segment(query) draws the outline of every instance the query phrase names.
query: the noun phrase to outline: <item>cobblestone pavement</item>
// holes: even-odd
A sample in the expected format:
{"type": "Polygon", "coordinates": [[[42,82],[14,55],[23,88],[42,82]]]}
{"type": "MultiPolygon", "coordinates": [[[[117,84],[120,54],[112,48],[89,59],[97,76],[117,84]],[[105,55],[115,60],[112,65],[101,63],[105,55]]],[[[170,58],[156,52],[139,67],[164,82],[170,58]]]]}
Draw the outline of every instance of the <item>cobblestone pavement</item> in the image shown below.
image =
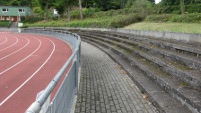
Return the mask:
{"type": "Polygon", "coordinates": [[[128,76],[121,68],[118,64],[113,61],[109,56],[95,47],[85,42],[82,42],[82,72],[80,80],[80,88],[78,93],[78,97],[75,110],[75,113],[155,113],[157,109],[153,106],[151,104],[146,98],[139,90],[128,76]]]}

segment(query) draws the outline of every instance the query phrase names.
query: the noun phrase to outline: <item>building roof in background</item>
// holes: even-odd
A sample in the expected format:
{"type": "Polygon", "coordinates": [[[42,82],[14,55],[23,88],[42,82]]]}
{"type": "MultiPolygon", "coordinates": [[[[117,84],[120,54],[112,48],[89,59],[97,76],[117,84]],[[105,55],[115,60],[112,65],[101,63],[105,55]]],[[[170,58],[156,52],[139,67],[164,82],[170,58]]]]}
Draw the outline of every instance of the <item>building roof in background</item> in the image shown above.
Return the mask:
{"type": "Polygon", "coordinates": [[[31,8],[24,6],[19,7],[21,6],[0,6],[0,16],[29,16],[33,13],[32,12],[31,8]]]}

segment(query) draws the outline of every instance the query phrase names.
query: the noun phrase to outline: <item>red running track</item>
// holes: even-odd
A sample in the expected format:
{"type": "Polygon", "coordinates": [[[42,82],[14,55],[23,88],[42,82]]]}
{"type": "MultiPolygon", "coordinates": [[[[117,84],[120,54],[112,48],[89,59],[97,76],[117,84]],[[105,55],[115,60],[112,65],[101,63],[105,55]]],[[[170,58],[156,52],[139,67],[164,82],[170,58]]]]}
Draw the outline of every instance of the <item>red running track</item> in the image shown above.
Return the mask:
{"type": "Polygon", "coordinates": [[[46,36],[41,35],[25,34],[14,33],[6,32],[0,32],[0,113],[22,113],[26,111],[26,110],[35,100],[37,93],[44,89],[53,78],[68,59],[72,53],[70,46],[66,43],[60,40],[46,36]]]}

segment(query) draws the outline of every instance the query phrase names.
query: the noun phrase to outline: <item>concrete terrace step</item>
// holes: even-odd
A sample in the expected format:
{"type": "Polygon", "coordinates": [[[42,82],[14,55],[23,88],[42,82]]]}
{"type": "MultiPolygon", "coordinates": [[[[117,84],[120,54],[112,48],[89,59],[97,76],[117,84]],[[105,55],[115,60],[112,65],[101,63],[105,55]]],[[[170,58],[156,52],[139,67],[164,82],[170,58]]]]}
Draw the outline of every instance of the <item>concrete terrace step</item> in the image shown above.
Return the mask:
{"type": "Polygon", "coordinates": [[[108,38],[110,39],[112,38],[114,40],[125,43],[130,45],[137,46],[138,46],[143,49],[149,50],[150,53],[159,54],[164,55],[162,56],[168,57],[173,60],[178,61],[184,64],[190,68],[199,69],[201,69],[200,67],[201,65],[200,61],[201,59],[196,57],[197,56],[193,56],[182,53],[174,52],[176,51],[169,50],[162,48],[157,47],[154,45],[149,45],[145,43],[141,42],[139,42],[136,40],[132,41],[134,40],[129,40],[113,37],[109,37],[105,35],[104,38],[108,38]]]}
{"type": "MultiPolygon", "coordinates": [[[[147,43],[147,40],[150,40],[150,38],[138,37],[137,39],[135,38],[129,37],[125,37],[121,36],[121,38],[118,38],[116,35],[118,34],[115,34],[116,37],[108,35],[103,34],[104,38],[113,38],[111,39],[115,40],[129,44],[134,44],[143,48],[150,50],[152,50],[152,52],[160,53],[175,60],[177,60],[185,64],[191,68],[200,69],[201,69],[201,58],[199,56],[201,55],[198,53],[194,53],[200,48],[196,48],[196,50],[193,48],[192,48],[181,46],[178,43],[177,46],[179,46],[180,50],[178,48],[174,48],[174,46],[170,46],[166,47],[162,46],[163,48],[155,46],[155,45],[147,43]],[[190,48],[187,50],[191,50],[195,52],[192,54],[188,54],[192,52],[191,51],[183,50],[183,48],[190,48]],[[162,49],[163,52],[159,52],[161,51],[157,49],[162,49]],[[178,50],[176,52],[172,50],[178,50]],[[178,51],[182,51],[180,52],[178,52],[178,51]],[[164,49],[167,48],[169,49],[164,49]],[[187,54],[184,53],[186,52],[187,54]],[[183,57],[184,56],[186,57],[183,57]]],[[[93,32],[94,36],[101,36],[102,35],[96,32],[93,32]],[[96,35],[94,34],[96,33],[96,35]]],[[[163,41],[163,40],[159,42],[161,43],[165,43],[167,41],[163,41]]],[[[87,35],[86,34],[82,34],[85,35],[87,35]]],[[[201,50],[197,51],[200,52],[200,51],[201,50]]],[[[88,34],[90,33],[86,33],[88,34]]],[[[176,45],[175,43],[174,45],[176,45]]]]}
{"type": "MultiPolygon", "coordinates": [[[[99,37],[93,36],[94,39],[98,39],[97,38],[102,41],[107,42],[109,43],[125,49],[129,51],[128,52],[137,54],[138,55],[154,63],[155,65],[156,63],[159,67],[163,67],[161,68],[166,72],[170,73],[177,77],[179,77],[179,78],[187,83],[188,83],[194,87],[198,89],[201,89],[201,84],[200,77],[195,76],[192,74],[187,72],[191,69],[187,69],[186,67],[181,67],[181,63],[178,67],[178,62],[176,65],[175,62],[171,61],[166,62],[168,61],[167,60],[160,58],[155,57],[154,58],[155,54],[149,55],[151,54],[147,51],[143,51],[141,48],[137,48],[133,46],[126,45],[123,43],[122,45],[122,41],[120,42],[116,42],[113,40],[107,40],[109,39],[99,37]],[[184,69],[179,69],[182,68],[184,69]],[[178,68],[179,67],[181,68],[178,68]]],[[[110,39],[112,38],[108,38],[110,39]]],[[[195,71],[194,72],[195,74],[195,71]]]]}
{"type": "Polygon", "coordinates": [[[178,79],[171,76],[170,75],[163,72],[158,68],[154,68],[154,66],[148,63],[142,58],[136,58],[136,56],[134,60],[132,55],[130,56],[126,55],[125,51],[114,49],[116,48],[111,46],[111,45],[103,43],[104,42],[95,41],[95,39],[88,39],[90,40],[100,44],[105,47],[109,47],[109,48],[117,53],[121,56],[126,59],[130,62],[130,64],[134,65],[139,68],[142,72],[146,74],[146,76],[156,83],[173,96],[178,100],[180,100],[184,105],[185,103],[187,107],[188,105],[191,110],[193,105],[196,109],[199,109],[200,107],[200,101],[199,101],[201,93],[189,87],[190,86],[182,85],[186,83],[182,83],[184,82],[178,80],[178,79]]]}
{"type": "MultiPolygon", "coordinates": [[[[193,112],[197,113],[201,112],[201,93],[199,89],[200,87],[200,71],[196,68],[187,68],[190,70],[186,70],[185,67],[187,66],[191,67],[190,62],[194,65],[195,63],[199,62],[199,55],[195,51],[197,47],[194,47],[193,44],[189,44],[184,43],[178,44],[178,47],[174,44],[174,41],[170,40],[171,41],[166,41],[167,43],[160,42],[160,40],[156,40],[151,38],[148,39],[144,37],[140,38],[136,38],[137,36],[125,36],[121,33],[102,32],[94,31],[86,31],[72,30],[76,32],[81,35],[81,38],[102,48],[106,51],[111,51],[109,52],[117,55],[113,55],[120,58],[123,60],[127,61],[127,68],[124,67],[125,70],[130,73],[130,77],[143,89],[149,94],[151,99],[156,96],[151,94],[148,90],[148,88],[145,88],[146,84],[140,84],[143,82],[135,78],[132,71],[130,70],[128,65],[132,65],[131,67],[136,67],[135,72],[141,72],[143,75],[143,77],[160,87],[163,91],[172,96],[170,100],[174,100],[175,102],[180,101],[180,108],[184,109],[182,105],[187,107],[193,112]],[[195,53],[191,54],[191,47],[195,53]],[[180,47],[181,47],[179,51],[174,51],[180,47]],[[135,39],[131,39],[131,37],[135,37],[135,39]],[[188,63],[185,63],[187,59],[188,63]],[[183,66],[185,68],[182,70],[183,66]],[[185,49],[181,48],[185,47],[185,49]]],[[[167,102],[161,103],[155,99],[154,99],[158,105],[162,109],[166,112],[172,113],[167,110],[168,108],[162,105],[167,102]]],[[[119,60],[115,60],[122,65],[124,63],[120,63],[119,60]]],[[[172,108],[172,109],[176,109],[173,104],[172,108]]],[[[189,112],[188,110],[185,111],[189,112]]]]}
{"type": "MultiPolygon", "coordinates": [[[[155,106],[157,106],[161,113],[190,113],[190,112],[187,108],[183,106],[177,101],[168,94],[161,88],[151,80],[144,75],[145,74],[136,68],[138,67],[132,66],[134,65],[130,66],[130,62],[124,59],[122,59],[122,56],[118,55],[120,54],[115,52],[108,49],[102,49],[105,51],[114,58],[116,62],[120,63],[123,67],[130,75],[130,77],[137,85],[142,91],[143,92],[148,95],[150,100],[153,102],[155,106]],[[108,52],[109,51],[111,52],[108,52]]],[[[101,48],[105,48],[102,46],[97,45],[97,43],[94,43],[84,39],[86,41],[95,45],[96,46],[100,47],[101,48]]]]}
{"type": "Polygon", "coordinates": [[[152,101],[153,105],[155,105],[161,113],[190,113],[190,111],[186,108],[180,104],[173,98],[151,80],[144,75],[144,73],[137,69],[138,68],[132,65],[131,67],[130,62],[129,62],[126,60],[121,58],[123,57],[119,55],[120,54],[114,52],[109,49],[99,45],[96,44],[98,43],[95,43],[86,39],[84,39],[82,40],[90,43],[98,47],[112,57],[115,61],[121,65],[122,65],[122,67],[129,75],[129,76],[141,90],[141,91],[143,94],[147,94],[150,101],[152,101]]]}
{"type": "Polygon", "coordinates": [[[201,49],[201,44],[196,42],[190,43],[183,41],[179,40],[181,41],[170,39],[172,40],[168,39],[170,40],[165,39],[150,37],[146,37],[138,36],[130,34],[121,33],[109,32],[104,32],[108,35],[109,34],[113,36],[117,36],[122,38],[126,38],[131,40],[135,39],[134,40],[136,39],[141,40],[146,40],[148,42],[156,44],[162,44],[162,46],[166,45],[172,48],[172,47],[176,49],[180,49],[184,51],[196,53],[197,55],[197,53],[200,54],[201,52],[200,47],[201,49]]]}
{"type": "Polygon", "coordinates": [[[144,37],[127,34],[119,33],[106,32],[94,31],[93,34],[103,36],[103,33],[106,37],[107,36],[111,37],[112,36],[117,38],[118,37],[125,40],[126,38],[126,40],[130,40],[131,42],[131,40],[141,42],[146,42],[148,44],[152,44],[167,48],[171,49],[180,50],[180,51],[194,54],[194,55],[199,57],[201,54],[201,49],[200,51],[201,47],[200,48],[201,44],[195,44],[183,42],[182,41],[170,40],[161,39],[150,37],[144,37]]]}

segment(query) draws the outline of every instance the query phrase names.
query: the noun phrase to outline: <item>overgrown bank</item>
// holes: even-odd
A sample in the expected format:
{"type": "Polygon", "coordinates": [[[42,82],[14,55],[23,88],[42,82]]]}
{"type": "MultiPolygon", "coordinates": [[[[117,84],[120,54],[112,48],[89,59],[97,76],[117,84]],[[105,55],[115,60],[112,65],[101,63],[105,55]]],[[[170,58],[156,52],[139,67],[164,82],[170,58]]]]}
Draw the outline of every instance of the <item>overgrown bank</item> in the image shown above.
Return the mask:
{"type": "Polygon", "coordinates": [[[85,9],[83,10],[84,20],[80,20],[79,17],[80,19],[79,11],[77,10],[71,12],[71,21],[67,21],[67,18],[54,18],[47,20],[49,21],[45,21],[39,20],[37,23],[34,19],[34,21],[27,21],[26,20],[25,25],[29,26],[40,27],[89,27],[108,28],[120,28],[128,25],[134,23],[139,22],[145,19],[146,16],[142,14],[135,12],[130,9],[113,10],[107,11],[101,11],[96,9],[90,8],[89,9],[85,9]]]}
{"type": "Polygon", "coordinates": [[[101,11],[100,9],[92,8],[87,8],[83,9],[84,20],[80,20],[80,14],[78,9],[71,12],[71,21],[68,21],[67,17],[56,18],[54,17],[50,17],[48,21],[43,21],[42,18],[38,18],[38,22],[36,18],[30,18],[30,20],[29,21],[25,21],[25,26],[36,27],[80,27],[111,28],[121,28],[127,26],[131,24],[140,22],[159,23],[163,22],[174,23],[181,23],[185,24],[190,23],[201,23],[201,10],[199,6],[201,6],[200,4],[196,5],[197,6],[191,5],[186,6],[186,14],[180,14],[179,8],[178,4],[177,6],[170,6],[162,7],[147,3],[139,3],[137,4],[133,4],[131,7],[117,10],[101,11]]]}

